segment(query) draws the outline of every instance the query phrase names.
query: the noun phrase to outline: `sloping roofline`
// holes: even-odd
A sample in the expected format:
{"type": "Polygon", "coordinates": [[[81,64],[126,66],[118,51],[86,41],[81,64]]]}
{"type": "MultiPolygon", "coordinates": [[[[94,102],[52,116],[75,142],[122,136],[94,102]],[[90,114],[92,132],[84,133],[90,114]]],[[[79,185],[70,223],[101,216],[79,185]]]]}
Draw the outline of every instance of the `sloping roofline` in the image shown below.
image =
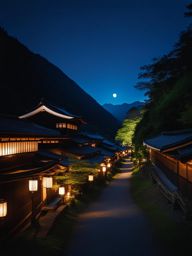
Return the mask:
{"type": "Polygon", "coordinates": [[[184,131],[172,132],[165,133],[167,132],[165,132],[155,137],[144,141],[143,144],[152,149],[154,149],[158,151],[168,151],[168,150],[176,147],[180,147],[184,145],[192,142],[192,131],[190,130],[182,130],[184,131]]]}
{"type": "Polygon", "coordinates": [[[12,117],[0,116],[0,136],[27,136],[31,137],[38,136],[42,137],[46,136],[51,137],[61,137],[61,133],[59,131],[47,128],[43,126],[30,122],[27,120],[21,120],[15,117],[12,117]]]}
{"type": "Polygon", "coordinates": [[[49,107],[44,105],[44,104],[41,105],[33,110],[32,111],[18,117],[21,119],[27,118],[35,115],[41,112],[46,112],[55,116],[66,119],[70,119],[70,120],[75,118],[76,117],[65,114],[60,113],[53,110],[49,107]]]}

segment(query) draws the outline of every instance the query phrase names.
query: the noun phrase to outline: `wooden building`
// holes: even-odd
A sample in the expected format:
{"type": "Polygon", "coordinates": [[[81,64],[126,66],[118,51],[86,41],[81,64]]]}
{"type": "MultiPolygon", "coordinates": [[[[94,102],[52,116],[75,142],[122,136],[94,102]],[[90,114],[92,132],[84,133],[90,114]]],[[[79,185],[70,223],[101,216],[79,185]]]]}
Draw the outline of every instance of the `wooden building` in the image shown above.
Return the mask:
{"type": "Polygon", "coordinates": [[[62,158],[58,159],[54,159],[48,156],[40,154],[38,150],[39,144],[42,140],[51,142],[57,144],[63,139],[59,131],[53,130],[25,121],[14,118],[0,117],[0,232],[0,239],[8,238],[9,236],[13,235],[27,225],[37,217],[46,201],[54,196],[57,191],[51,190],[47,190],[46,186],[43,185],[45,178],[50,178],[54,177],[54,174],[61,171],[58,165],[62,165],[62,158]],[[31,192],[30,182],[34,181],[37,186],[37,191],[31,192]],[[3,210],[2,206],[6,206],[6,209],[3,210]]]}
{"type": "Polygon", "coordinates": [[[57,129],[61,131],[63,133],[72,133],[77,132],[80,128],[81,124],[85,123],[82,119],[81,117],[72,114],[67,111],[63,108],[55,106],[45,101],[42,101],[29,112],[19,116],[20,119],[27,119],[33,122],[52,129],[57,129]]]}
{"type": "Polygon", "coordinates": [[[151,139],[146,140],[144,143],[149,150],[149,156],[152,163],[161,169],[166,175],[178,188],[181,194],[186,197],[192,199],[192,131],[190,130],[188,131],[183,131],[162,133],[162,134],[151,139]]]}
{"type": "Polygon", "coordinates": [[[13,118],[0,116],[0,239],[6,239],[16,234],[22,229],[34,222],[41,213],[42,209],[46,208],[50,201],[55,198],[59,198],[58,193],[59,188],[56,182],[54,184],[54,176],[58,174],[62,176],[64,172],[69,170],[69,164],[67,157],[71,155],[80,161],[84,159],[94,164],[100,164],[106,161],[113,161],[115,157],[115,152],[120,150],[116,145],[105,140],[102,136],[94,134],[80,133],[80,129],[81,125],[86,123],[80,117],[73,115],[61,108],[56,107],[44,101],[29,112],[16,118],[13,118]]]}

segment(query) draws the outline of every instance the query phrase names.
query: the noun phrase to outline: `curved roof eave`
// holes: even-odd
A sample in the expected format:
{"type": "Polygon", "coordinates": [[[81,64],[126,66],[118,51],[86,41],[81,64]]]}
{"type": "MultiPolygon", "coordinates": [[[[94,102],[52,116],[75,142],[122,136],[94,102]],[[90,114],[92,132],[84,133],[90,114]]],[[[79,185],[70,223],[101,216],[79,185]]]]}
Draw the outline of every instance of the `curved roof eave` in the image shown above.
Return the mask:
{"type": "Polygon", "coordinates": [[[34,110],[18,117],[21,119],[22,119],[30,117],[35,115],[41,112],[46,112],[55,116],[66,119],[74,119],[74,117],[62,114],[59,113],[52,110],[46,106],[44,105],[42,105],[40,106],[34,110]]]}

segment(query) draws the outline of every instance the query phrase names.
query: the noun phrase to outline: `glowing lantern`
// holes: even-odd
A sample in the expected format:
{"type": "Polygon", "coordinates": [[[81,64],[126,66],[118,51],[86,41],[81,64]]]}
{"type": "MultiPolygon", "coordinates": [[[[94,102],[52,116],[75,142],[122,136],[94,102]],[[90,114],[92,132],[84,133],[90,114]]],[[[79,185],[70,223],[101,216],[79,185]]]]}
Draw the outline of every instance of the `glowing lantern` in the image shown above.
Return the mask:
{"type": "Polygon", "coordinates": [[[34,192],[38,190],[38,180],[32,179],[34,180],[29,180],[29,191],[34,192]]]}
{"type": "Polygon", "coordinates": [[[63,196],[64,194],[65,196],[65,187],[61,186],[60,188],[59,186],[59,195],[63,196]]]}
{"type": "Polygon", "coordinates": [[[102,166],[102,172],[105,173],[107,169],[106,166],[102,166]]]}
{"type": "Polygon", "coordinates": [[[0,217],[2,218],[6,216],[7,214],[7,202],[5,200],[1,199],[0,202],[0,217]]]}
{"type": "Polygon", "coordinates": [[[51,177],[43,177],[43,187],[48,188],[52,188],[53,184],[53,178],[51,177]]]}
{"type": "Polygon", "coordinates": [[[66,195],[66,200],[69,201],[71,196],[71,193],[68,191],[66,195]]]}
{"type": "Polygon", "coordinates": [[[67,192],[67,198],[69,199],[71,195],[71,193],[69,192],[67,192]]]}
{"type": "Polygon", "coordinates": [[[111,168],[111,163],[108,163],[107,166],[109,168],[111,168]]]}
{"type": "Polygon", "coordinates": [[[94,175],[88,175],[88,181],[93,182],[94,180],[94,175]]]}

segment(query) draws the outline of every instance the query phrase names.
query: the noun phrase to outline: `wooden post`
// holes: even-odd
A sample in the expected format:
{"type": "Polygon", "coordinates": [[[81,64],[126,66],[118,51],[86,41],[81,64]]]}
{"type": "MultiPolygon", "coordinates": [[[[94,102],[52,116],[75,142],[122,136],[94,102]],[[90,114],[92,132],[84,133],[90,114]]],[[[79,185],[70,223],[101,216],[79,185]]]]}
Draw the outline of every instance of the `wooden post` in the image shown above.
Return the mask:
{"type": "Polygon", "coordinates": [[[188,182],[189,182],[189,178],[188,169],[188,164],[186,162],[186,177],[188,182]]]}
{"type": "Polygon", "coordinates": [[[188,164],[186,162],[186,171],[187,185],[187,196],[190,197],[189,184],[189,177],[188,170],[189,172],[188,168],[188,164]]]}
{"type": "Polygon", "coordinates": [[[179,181],[179,161],[177,159],[177,168],[176,166],[177,170],[176,169],[177,172],[177,184],[178,190],[180,190],[179,181]]]}

